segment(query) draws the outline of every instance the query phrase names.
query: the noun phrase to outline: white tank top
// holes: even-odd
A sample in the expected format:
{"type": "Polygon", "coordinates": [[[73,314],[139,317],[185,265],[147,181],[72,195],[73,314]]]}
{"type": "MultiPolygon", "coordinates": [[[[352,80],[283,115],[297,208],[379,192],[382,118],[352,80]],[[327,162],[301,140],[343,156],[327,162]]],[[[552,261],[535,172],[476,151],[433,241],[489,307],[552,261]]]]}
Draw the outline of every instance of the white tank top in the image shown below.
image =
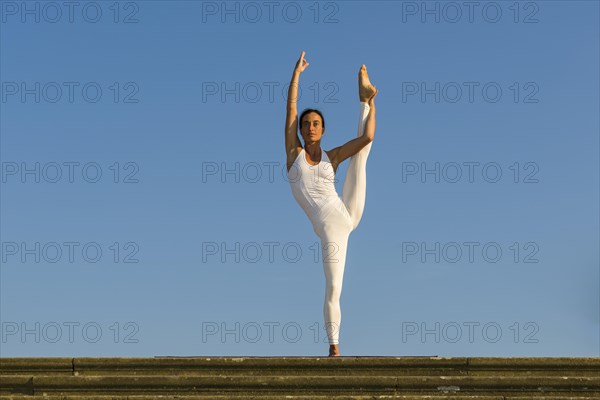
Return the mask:
{"type": "Polygon", "coordinates": [[[306,159],[304,147],[300,152],[287,174],[291,187],[293,195],[298,203],[308,216],[313,225],[324,217],[331,210],[331,206],[340,200],[335,188],[335,172],[326,152],[321,149],[321,162],[316,165],[310,165],[306,159]]]}

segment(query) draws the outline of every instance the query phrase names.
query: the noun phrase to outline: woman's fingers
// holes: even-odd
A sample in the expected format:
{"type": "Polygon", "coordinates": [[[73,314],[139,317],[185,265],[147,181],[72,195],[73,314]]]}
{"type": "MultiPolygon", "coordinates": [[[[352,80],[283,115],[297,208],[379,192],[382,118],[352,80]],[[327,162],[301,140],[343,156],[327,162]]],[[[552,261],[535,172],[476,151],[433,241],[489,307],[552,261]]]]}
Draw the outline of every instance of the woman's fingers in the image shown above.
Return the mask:
{"type": "Polygon", "coordinates": [[[305,53],[305,51],[302,51],[299,59],[297,63],[297,68],[298,68],[302,71],[310,64],[304,59],[305,53]]]}
{"type": "Polygon", "coordinates": [[[302,58],[300,64],[300,66],[302,69],[303,70],[307,67],[309,66],[309,62],[302,58]]]}

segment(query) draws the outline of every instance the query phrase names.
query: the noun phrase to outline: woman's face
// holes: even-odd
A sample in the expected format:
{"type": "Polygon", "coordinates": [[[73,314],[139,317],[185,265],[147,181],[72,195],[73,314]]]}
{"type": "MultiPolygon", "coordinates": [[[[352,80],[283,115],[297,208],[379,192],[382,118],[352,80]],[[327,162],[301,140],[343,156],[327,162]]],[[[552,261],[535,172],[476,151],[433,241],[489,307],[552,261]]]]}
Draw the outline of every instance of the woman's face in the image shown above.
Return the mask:
{"type": "Polygon", "coordinates": [[[318,142],[321,138],[324,132],[321,118],[318,113],[313,112],[305,114],[302,120],[300,129],[305,143],[318,142]]]}

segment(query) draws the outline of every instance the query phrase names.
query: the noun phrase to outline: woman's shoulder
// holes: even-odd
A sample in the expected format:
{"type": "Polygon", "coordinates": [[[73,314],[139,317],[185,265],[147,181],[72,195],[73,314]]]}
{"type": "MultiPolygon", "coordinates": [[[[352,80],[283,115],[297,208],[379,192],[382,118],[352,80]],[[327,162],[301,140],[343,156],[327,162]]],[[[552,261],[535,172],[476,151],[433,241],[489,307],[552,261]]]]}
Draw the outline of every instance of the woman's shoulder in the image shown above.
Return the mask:
{"type": "Polygon", "coordinates": [[[292,160],[294,160],[298,157],[297,156],[305,149],[301,146],[297,147],[293,147],[292,150],[291,148],[288,154],[288,161],[291,157],[292,160]]]}
{"type": "Polygon", "coordinates": [[[334,148],[329,150],[323,150],[327,157],[330,161],[334,161],[339,151],[339,147],[334,148]]]}
{"type": "Polygon", "coordinates": [[[303,149],[303,147],[299,146],[301,147],[295,147],[291,149],[287,155],[287,169],[289,173],[289,171],[291,167],[298,158],[303,149]]]}

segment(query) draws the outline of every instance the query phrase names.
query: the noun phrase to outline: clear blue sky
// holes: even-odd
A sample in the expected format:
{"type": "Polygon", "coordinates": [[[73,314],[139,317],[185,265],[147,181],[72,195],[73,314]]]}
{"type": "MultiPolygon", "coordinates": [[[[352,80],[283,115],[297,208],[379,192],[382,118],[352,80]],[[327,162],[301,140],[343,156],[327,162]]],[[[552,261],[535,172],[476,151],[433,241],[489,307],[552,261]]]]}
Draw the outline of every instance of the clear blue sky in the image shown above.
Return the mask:
{"type": "MultiPolygon", "coordinates": [[[[1,356],[142,356],[173,355],[320,356],[328,354],[323,321],[324,277],[317,239],[305,214],[295,201],[285,176],[284,132],[286,87],[302,49],[311,65],[302,75],[299,108],[318,107],[326,120],[325,151],[355,137],[358,119],[357,72],[364,62],[377,89],[377,131],[368,162],[367,203],[361,223],[350,237],[341,303],[340,351],[347,356],[600,356],[599,240],[599,5],[597,1],[478,2],[471,10],[461,2],[279,2],[271,8],[265,2],[119,1],[81,2],[71,10],[60,2],[0,2],[1,160],[1,356]]],[[[339,167],[336,187],[340,193],[348,164],[339,167]]]]}

